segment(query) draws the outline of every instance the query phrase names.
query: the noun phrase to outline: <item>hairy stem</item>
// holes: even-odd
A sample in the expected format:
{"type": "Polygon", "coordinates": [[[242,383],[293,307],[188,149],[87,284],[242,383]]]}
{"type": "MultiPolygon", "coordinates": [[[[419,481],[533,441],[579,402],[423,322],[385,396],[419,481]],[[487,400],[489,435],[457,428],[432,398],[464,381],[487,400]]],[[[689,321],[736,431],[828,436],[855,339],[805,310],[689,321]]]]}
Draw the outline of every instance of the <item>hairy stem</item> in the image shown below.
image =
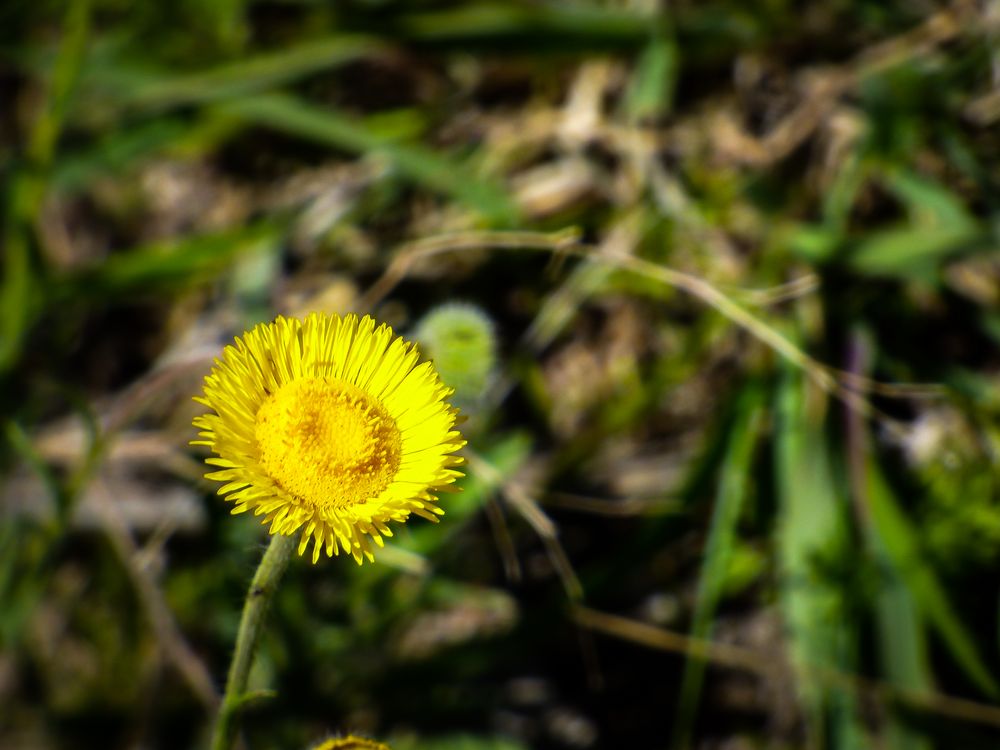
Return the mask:
{"type": "Polygon", "coordinates": [[[228,750],[232,747],[237,727],[236,718],[244,702],[248,679],[269,603],[287,566],[296,543],[295,537],[276,534],[272,538],[249,587],[242,613],[233,657],[229,671],[225,691],[212,737],[211,750],[228,750]]]}

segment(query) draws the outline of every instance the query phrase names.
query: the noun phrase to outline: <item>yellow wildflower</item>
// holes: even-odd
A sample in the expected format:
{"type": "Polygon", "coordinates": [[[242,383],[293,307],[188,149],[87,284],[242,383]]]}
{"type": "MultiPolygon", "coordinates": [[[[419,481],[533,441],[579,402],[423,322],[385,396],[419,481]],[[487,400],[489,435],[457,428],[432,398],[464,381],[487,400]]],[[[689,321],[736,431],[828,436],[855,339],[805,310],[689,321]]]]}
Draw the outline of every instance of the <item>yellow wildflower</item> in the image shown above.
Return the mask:
{"type": "Polygon", "coordinates": [[[462,474],[454,468],[463,461],[452,453],[465,444],[454,427],[458,411],[445,402],[451,394],[429,362],[419,364],[417,348],[367,317],[311,314],[303,320],[279,317],[272,323],[259,325],[228,346],[205,380],[204,396],[196,399],[215,411],[195,418],[201,439],[193,443],[209,446],[217,455],[205,460],[220,469],[205,476],[225,483],[218,492],[234,503],[233,514],[253,510],[275,534],[290,535],[302,529],[299,555],[313,542],[313,563],[324,549],[328,556],[348,552],[359,562],[373,559],[371,542],[383,547],[383,536],[392,536],[388,521],[404,522],[412,512],[435,522],[442,512],[433,493],[444,491],[462,474]]]}
{"type": "Polygon", "coordinates": [[[342,738],[334,738],[327,740],[319,745],[315,746],[312,750],[391,750],[387,745],[363,738],[357,737],[352,735],[342,738]]]}

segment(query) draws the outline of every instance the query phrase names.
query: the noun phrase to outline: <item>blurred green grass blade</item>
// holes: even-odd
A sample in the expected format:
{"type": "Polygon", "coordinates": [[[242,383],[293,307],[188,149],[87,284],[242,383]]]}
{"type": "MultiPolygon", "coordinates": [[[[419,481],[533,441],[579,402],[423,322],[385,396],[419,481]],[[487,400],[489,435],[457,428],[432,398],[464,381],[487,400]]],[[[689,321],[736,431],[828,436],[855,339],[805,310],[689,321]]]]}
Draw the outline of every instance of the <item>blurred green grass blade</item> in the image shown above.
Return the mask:
{"type": "Polygon", "coordinates": [[[162,116],[123,131],[117,131],[79,151],[63,155],[54,167],[51,179],[51,186],[68,194],[78,193],[88,188],[99,177],[121,173],[145,159],[162,156],[184,160],[210,158],[210,154],[245,127],[241,122],[220,113],[207,112],[196,120],[166,117],[162,116]]]}
{"type": "MultiPolygon", "coordinates": [[[[513,476],[530,456],[533,445],[530,434],[522,430],[492,437],[491,444],[481,451],[481,458],[496,470],[497,476],[506,477],[513,476]]],[[[482,476],[465,468],[466,477],[461,481],[461,492],[451,496],[446,496],[443,504],[449,516],[457,520],[463,520],[479,510],[498,488],[493,476],[482,476]]]]}
{"type": "Polygon", "coordinates": [[[836,254],[841,245],[842,237],[840,230],[828,228],[822,225],[803,223],[789,226],[786,242],[789,249],[798,256],[813,264],[820,264],[833,258],[836,254]]]}
{"type": "Polygon", "coordinates": [[[659,34],[645,47],[636,64],[636,68],[625,95],[625,111],[633,121],[661,117],[671,112],[676,83],[679,73],[679,51],[676,43],[672,36],[667,34],[659,34]]]}
{"type": "Polygon", "coordinates": [[[961,199],[944,185],[905,169],[896,169],[888,172],[884,177],[887,186],[904,205],[913,223],[927,227],[946,227],[957,231],[961,230],[974,231],[977,227],[977,223],[970,213],[961,199]]]}
{"type": "MultiPolygon", "coordinates": [[[[927,648],[924,623],[910,593],[887,557],[884,547],[875,541],[873,554],[881,569],[880,587],[876,597],[876,622],[878,638],[878,654],[882,670],[889,683],[902,688],[929,691],[933,689],[930,667],[927,660],[927,648]]],[[[887,746],[895,750],[927,750],[930,746],[929,741],[917,731],[893,716],[889,716],[886,729],[887,746]]]]}
{"type": "Polygon", "coordinates": [[[90,28],[90,0],[69,3],[64,23],[64,32],[54,64],[47,99],[43,106],[41,115],[34,125],[28,139],[28,157],[33,167],[44,170],[51,166],[57,142],[63,126],[70,99],[79,79],[79,75],[86,51],[90,28]]]}
{"type": "MultiPolygon", "coordinates": [[[[880,667],[889,683],[910,690],[933,690],[933,681],[929,663],[924,621],[905,582],[896,568],[877,534],[869,534],[874,557],[881,571],[875,609],[880,667]]],[[[885,729],[886,745],[894,750],[926,750],[932,745],[920,732],[894,716],[889,716],[885,729]]]]}
{"type": "MultiPolygon", "coordinates": [[[[537,56],[549,54],[579,54],[603,52],[632,52],[640,50],[648,43],[650,31],[664,21],[620,5],[585,2],[511,2],[467,3],[440,10],[431,10],[399,16],[385,33],[418,45],[482,53],[486,48],[537,56]]],[[[672,7],[672,24],[675,28],[679,49],[696,62],[731,60],[735,51],[766,41],[766,31],[758,13],[732,6],[722,13],[716,7],[691,4],[672,7]]]]}
{"type": "Polygon", "coordinates": [[[966,252],[990,250],[996,245],[989,232],[974,219],[960,198],[943,185],[905,169],[890,169],[880,178],[902,204],[908,216],[907,224],[872,233],[855,246],[849,257],[850,266],[863,273],[890,276],[932,283],[937,280],[937,269],[942,262],[966,252]]]}
{"type": "Polygon", "coordinates": [[[530,43],[534,52],[574,45],[615,45],[638,46],[648,38],[650,20],[638,14],[610,7],[576,3],[544,3],[524,4],[509,2],[466,4],[447,9],[417,13],[401,18],[397,26],[405,36],[418,41],[478,43],[505,42],[520,46],[530,43]]]}
{"type": "Polygon", "coordinates": [[[26,626],[37,610],[37,604],[44,595],[49,579],[44,573],[44,562],[51,540],[24,522],[17,520],[6,520],[0,527],[0,601],[4,602],[0,609],[0,649],[17,649],[25,636],[26,626]]]}
{"type": "Polygon", "coordinates": [[[4,425],[3,442],[39,479],[50,495],[55,513],[52,519],[39,522],[29,521],[16,517],[5,518],[0,525],[0,603],[0,647],[10,646],[16,647],[25,634],[25,629],[45,591],[49,579],[45,571],[47,558],[55,548],[55,543],[67,526],[72,507],[72,499],[63,483],[36,448],[28,434],[19,423],[9,419],[4,425]]]}
{"type": "MultiPolygon", "coordinates": [[[[154,111],[185,105],[211,103],[268,89],[321,71],[330,69],[386,50],[386,45],[373,37],[353,35],[339,35],[333,37],[305,42],[278,52],[258,55],[211,69],[173,77],[158,76],[153,78],[105,75],[104,82],[112,84],[115,95],[125,104],[146,111],[154,111]]],[[[99,66],[91,78],[98,84],[102,83],[101,70],[99,66]]]]}
{"type": "MultiPolygon", "coordinates": [[[[586,300],[599,294],[624,292],[632,294],[649,293],[653,298],[662,299],[665,292],[663,285],[638,276],[622,279],[622,275],[613,265],[585,259],[568,272],[568,276],[558,288],[548,294],[522,339],[536,352],[540,352],[550,346],[557,337],[563,334],[579,312],[586,300]]],[[[643,237],[648,225],[648,216],[644,206],[637,206],[617,216],[608,224],[608,236],[621,238],[627,244],[637,242],[643,237]]]]}
{"type": "Polygon", "coordinates": [[[585,261],[572,269],[567,278],[560,287],[548,294],[527,331],[525,338],[536,352],[542,351],[564,332],[578,313],[581,303],[601,291],[607,288],[609,278],[616,272],[611,266],[585,261]]]}
{"type": "Polygon", "coordinates": [[[34,315],[35,304],[33,298],[35,284],[30,265],[30,255],[25,226],[17,226],[9,218],[4,238],[3,279],[0,288],[0,374],[12,368],[19,357],[26,331],[34,315]]]}
{"type": "Polygon", "coordinates": [[[994,245],[986,232],[976,229],[949,227],[930,228],[915,226],[909,226],[870,233],[867,238],[858,243],[849,256],[849,265],[858,272],[870,275],[887,276],[930,283],[936,282],[940,263],[949,258],[972,251],[989,249],[994,245]]]}
{"type": "MultiPolygon", "coordinates": [[[[437,549],[444,546],[465,528],[464,522],[480,510],[499,488],[493,476],[486,477],[465,468],[466,475],[460,485],[461,491],[455,494],[444,494],[439,504],[445,511],[441,526],[418,525],[407,525],[405,534],[401,535],[401,546],[410,551],[430,556],[437,549]]],[[[532,442],[528,433],[519,431],[493,438],[493,443],[481,450],[481,458],[497,471],[495,476],[506,477],[514,475],[531,454],[532,442]]]]}
{"type": "MultiPolygon", "coordinates": [[[[711,635],[714,615],[725,588],[732,552],[736,542],[736,529],[752,477],[752,460],[759,437],[762,412],[762,390],[759,385],[753,384],[744,389],[737,402],[728,445],[723,459],[705,554],[701,568],[697,597],[690,635],[706,641],[711,635]]],[[[705,664],[703,660],[690,658],[686,661],[671,746],[680,750],[689,746],[704,678],[705,664]]]]}
{"type": "Polygon", "coordinates": [[[823,227],[841,236],[846,232],[851,214],[859,193],[872,172],[872,166],[856,148],[845,157],[829,187],[823,192],[822,205],[823,227]]]}
{"type": "Polygon", "coordinates": [[[362,155],[377,155],[386,158],[399,173],[415,183],[444,194],[502,225],[514,223],[517,217],[516,208],[504,189],[474,174],[460,162],[418,145],[397,143],[374,133],[360,123],[334,110],[320,108],[286,95],[269,95],[236,100],[220,105],[220,110],[254,124],[271,128],[292,135],[362,155]]]}
{"type": "Polygon", "coordinates": [[[102,140],[85,152],[65,155],[54,167],[51,182],[53,187],[66,192],[75,192],[86,189],[96,175],[121,171],[141,157],[161,151],[171,144],[183,139],[191,128],[190,123],[177,119],[162,118],[141,126],[114,133],[102,140]]]}
{"type": "Polygon", "coordinates": [[[60,292],[69,296],[103,294],[124,294],[189,286],[206,281],[223,270],[239,255],[259,249],[260,245],[278,242],[282,235],[280,224],[264,221],[250,227],[210,234],[187,237],[156,243],[115,254],[105,261],[83,270],[63,283],[60,292]]]}
{"type": "Polygon", "coordinates": [[[14,421],[8,421],[5,425],[4,432],[7,444],[32,472],[38,476],[44,486],[51,496],[59,517],[64,516],[68,502],[63,485],[43,458],[38,452],[29,436],[21,425],[14,421]]]}
{"type": "MultiPolygon", "coordinates": [[[[799,668],[827,667],[841,672],[856,673],[857,636],[846,602],[847,593],[831,574],[829,570],[848,569],[856,565],[848,538],[843,500],[836,493],[820,414],[808,400],[810,386],[800,373],[786,370],[778,394],[775,479],[779,503],[777,526],[780,579],[779,603],[788,627],[792,663],[799,668]]],[[[828,733],[823,729],[828,725],[833,748],[866,748],[864,731],[857,718],[854,697],[842,688],[811,681],[805,672],[799,671],[798,691],[806,705],[807,729],[814,743],[828,733]]]]}
{"type": "Polygon", "coordinates": [[[916,531],[900,508],[893,493],[873,459],[867,464],[866,487],[875,532],[894,568],[905,583],[921,614],[939,634],[946,648],[971,681],[992,698],[1000,697],[1000,690],[991,671],[987,668],[971,635],[954,609],[940,580],[921,552],[916,531]]]}
{"type": "Polygon", "coordinates": [[[27,330],[39,307],[35,296],[38,289],[32,270],[31,234],[46,191],[48,174],[54,158],[57,142],[63,126],[69,99],[76,85],[89,34],[90,22],[90,3],[85,0],[68,5],[64,21],[64,31],[57,56],[54,60],[46,98],[41,105],[39,114],[28,135],[24,168],[14,173],[9,187],[3,236],[3,278],[0,284],[0,374],[11,369],[19,356],[27,330]]]}

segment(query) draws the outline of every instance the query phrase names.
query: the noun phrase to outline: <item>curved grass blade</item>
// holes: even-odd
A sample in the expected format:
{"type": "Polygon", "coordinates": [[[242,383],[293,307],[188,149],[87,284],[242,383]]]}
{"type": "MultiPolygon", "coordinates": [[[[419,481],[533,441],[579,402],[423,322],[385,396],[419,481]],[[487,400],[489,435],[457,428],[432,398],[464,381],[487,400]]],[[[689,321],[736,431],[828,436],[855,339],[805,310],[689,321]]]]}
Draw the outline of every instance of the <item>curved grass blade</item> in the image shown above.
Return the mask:
{"type": "Polygon", "coordinates": [[[777,532],[780,573],[779,603],[787,626],[791,659],[799,675],[798,688],[803,700],[811,746],[824,746],[823,738],[829,735],[831,748],[864,748],[868,746],[856,712],[854,697],[842,687],[818,683],[808,678],[808,664],[850,673],[856,672],[857,634],[848,611],[847,592],[831,571],[849,569],[855,563],[847,532],[845,501],[836,494],[821,415],[811,409],[809,383],[797,373],[787,370],[778,394],[775,477],[779,503],[777,532]]]}
{"type": "Polygon", "coordinates": [[[212,103],[269,89],[321,71],[337,67],[386,50],[386,44],[372,37],[356,35],[340,35],[306,42],[279,52],[264,54],[205,70],[172,77],[162,76],[132,86],[120,87],[116,94],[127,105],[143,111],[157,111],[185,105],[212,103]]]}
{"type": "Polygon", "coordinates": [[[68,296],[102,294],[125,295],[157,289],[169,289],[191,286],[204,281],[223,271],[234,258],[279,240],[281,233],[280,223],[264,221],[249,227],[209,234],[185,237],[146,245],[116,254],[107,260],[85,269],[62,283],[56,293],[68,296]]]}
{"type": "Polygon", "coordinates": [[[359,122],[335,110],[317,107],[290,96],[276,94],[235,100],[218,106],[222,111],[252,123],[358,154],[383,156],[401,174],[413,182],[444,194],[473,209],[498,224],[509,224],[516,220],[517,210],[504,189],[478,176],[459,162],[418,145],[398,143],[374,133],[359,122]]]}
{"type": "Polygon", "coordinates": [[[39,284],[32,269],[32,231],[48,187],[48,179],[72,94],[76,87],[90,31],[90,3],[82,0],[68,6],[65,18],[65,33],[54,61],[46,98],[28,136],[24,168],[14,174],[9,187],[4,229],[2,234],[3,252],[3,276],[0,280],[0,374],[14,367],[22,348],[26,334],[41,306],[39,284]]]}
{"type": "Polygon", "coordinates": [[[985,694],[993,698],[1000,698],[1000,689],[993,674],[986,666],[971,635],[959,617],[936,573],[921,553],[916,531],[901,509],[893,492],[873,459],[869,458],[866,468],[866,488],[872,519],[873,530],[878,536],[877,542],[883,549],[894,570],[905,584],[920,613],[941,637],[944,644],[966,675],[985,694]]]}
{"type": "MultiPolygon", "coordinates": [[[[751,472],[754,449],[759,439],[762,414],[762,388],[754,384],[745,388],[737,401],[729,442],[722,464],[705,555],[702,565],[695,609],[690,635],[703,640],[711,639],[714,614],[722,595],[736,537],[736,528],[751,481],[751,472]]],[[[704,677],[705,661],[689,658],[686,664],[673,733],[672,748],[685,748],[689,745],[704,677]]]]}

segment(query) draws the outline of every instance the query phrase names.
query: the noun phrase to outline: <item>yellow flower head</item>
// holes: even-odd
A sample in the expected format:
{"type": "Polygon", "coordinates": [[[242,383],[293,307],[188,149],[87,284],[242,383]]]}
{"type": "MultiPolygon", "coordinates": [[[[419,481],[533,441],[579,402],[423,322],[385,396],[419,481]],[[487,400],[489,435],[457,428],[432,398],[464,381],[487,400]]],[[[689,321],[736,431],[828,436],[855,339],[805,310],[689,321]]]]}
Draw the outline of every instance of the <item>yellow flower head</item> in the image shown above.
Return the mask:
{"type": "Polygon", "coordinates": [[[311,750],[390,750],[389,746],[370,740],[351,735],[343,738],[335,738],[327,740],[316,746],[311,750]]]}
{"type": "Polygon", "coordinates": [[[233,514],[253,510],[274,533],[290,535],[304,527],[298,549],[301,555],[313,541],[313,563],[324,548],[328,556],[348,552],[359,562],[373,559],[372,541],[381,548],[384,536],[392,536],[388,521],[405,521],[412,512],[435,522],[443,511],[437,506],[435,492],[445,491],[462,474],[454,468],[463,461],[452,453],[466,444],[454,427],[458,411],[444,402],[451,394],[428,361],[419,365],[417,349],[368,317],[312,314],[303,320],[279,317],[272,323],[259,325],[226,348],[205,380],[204,396],[195,399],[215,411],[195,418],[201,439],[192,443],[209,446],[217,455],[205,460],[221,469],[205,476],[225,483],[218,492],[236,503],[233,514]]]}

